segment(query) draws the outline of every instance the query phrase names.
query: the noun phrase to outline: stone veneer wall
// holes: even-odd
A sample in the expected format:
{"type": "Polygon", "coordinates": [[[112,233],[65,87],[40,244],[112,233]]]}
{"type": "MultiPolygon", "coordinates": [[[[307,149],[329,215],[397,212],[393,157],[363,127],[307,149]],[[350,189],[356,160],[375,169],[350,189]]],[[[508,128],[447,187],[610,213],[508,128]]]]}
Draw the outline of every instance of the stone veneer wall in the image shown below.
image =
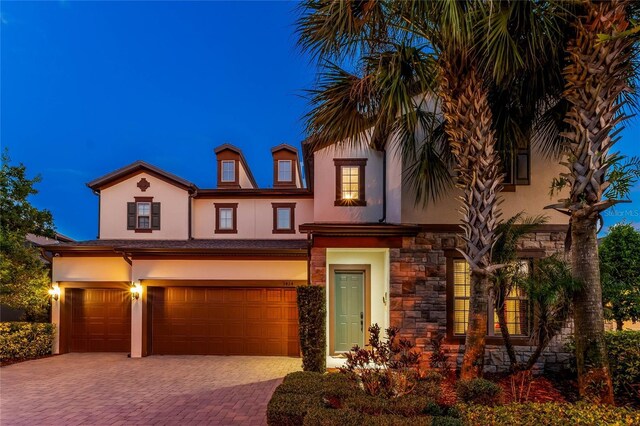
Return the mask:
{"type": "MultiPolygon", "coordinates": [[[[459,234],[438,232],[423,232],[414,237],[404,237],[403,248],[390,248],[390,324],[399,328],[402,336],[413,341],[418,349],[423,353],[423,361],[427,362],[431,348],[429,341],[440,333],[446,334],[446,268],[447,258],[445,253],[465,245],[459,234]]],[[[532,250],[549,255],[563,251],[565,232],[538,232],[526,235],[520,242],[520,250],[532,250]]],[[[549,346],[543,353],[535,369],[559,370],[567,366],[570,355],[563,350],[566,338],[572,331],[570,325],[549,346]]],[[[503,345],[487,345],[485,364],[485,372],[498,372],[508,370],[509,360],[503,345]]],[[[310,267],[311,283],[316,285],[326,286],[326,248],[313,248],[311,254],[310,267]]],[[[450,361],[456,360],[460,365],[465,344],[461,344],[446,344],[445,349],[450,355],[450,361]]],[[[534,351],[534,346],[516,346],[516,354],[524,360],[534,351]]]]}
{"type": "MultiPolygon", "coordinates": [[[[402,336],[411,339],[422,353],[425,363],[431,350],[430,341],[440,333],[446,334],[446,290],[447,286],[446,277],[447,258],[445,253],[464,246],[464,242],[458,233],[444,233],[426,232],[418,234],[415,238],[404,238],[403,247],[398,249],[390,249],[390,315],[391,325],[399,328],[402,336]]],[[[538,232],[526,235],[519,244],[522,251],[533,251],[546,255],[564,251],[565,232],[538,232]]],[[[564,349],[565,338],[572,333],[570,325],[549,346],[543,353],[535,367],[538,371],[543,369],[558,370],[567,367],[569,356],[564,349]]],[[[499,372],[509,370],[509,360],[504,347],[500,345],[486,345],[485,372],[499,372]]],[[[450,360],[456,360],[459,367],[464,350],[464,342],[460,344],[447,344],[444,350],[450,354],[450,360]]],[[[527,359],[536,347],[530,346],[516,346],[516,353],[522,359],[527,359]]]]}

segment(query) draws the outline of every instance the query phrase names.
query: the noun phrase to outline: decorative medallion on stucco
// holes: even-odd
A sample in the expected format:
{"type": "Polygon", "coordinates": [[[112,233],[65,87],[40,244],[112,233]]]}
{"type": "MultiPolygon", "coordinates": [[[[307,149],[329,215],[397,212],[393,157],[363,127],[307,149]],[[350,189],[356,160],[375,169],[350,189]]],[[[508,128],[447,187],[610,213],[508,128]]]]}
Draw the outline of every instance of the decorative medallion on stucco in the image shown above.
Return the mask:
{"type": "Polygon", "coordinates": [[[140,188],[142,192],[144,192],[150,187],[150,183],[145,179],[147,178],[143,178],[137,183],[137,187],[139,187],[140,188]]]}

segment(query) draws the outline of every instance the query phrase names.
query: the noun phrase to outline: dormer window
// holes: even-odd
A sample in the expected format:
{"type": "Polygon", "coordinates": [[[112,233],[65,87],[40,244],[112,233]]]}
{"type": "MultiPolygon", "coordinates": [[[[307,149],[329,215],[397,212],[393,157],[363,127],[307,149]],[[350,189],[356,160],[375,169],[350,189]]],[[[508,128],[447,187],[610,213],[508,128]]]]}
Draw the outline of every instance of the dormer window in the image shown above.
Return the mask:
{"type": "Polygon", "coordinates": [[[236,182],[235,161],[233,160],[222,160],[221,163],[222,170],[221,171],[221,182],[236,182]]]}
{"type": "Polygon", "coordinates": [[[336,167],[336,200],[334,204],[337,206],[366,206],[365,189],[365,173],[366,159],[335,159],[334,163],[336,167]]]}
{"type": "Polygon", "coordinates": [[[278,160],[278,182],[292,182],[292,160],[278,160]]]}

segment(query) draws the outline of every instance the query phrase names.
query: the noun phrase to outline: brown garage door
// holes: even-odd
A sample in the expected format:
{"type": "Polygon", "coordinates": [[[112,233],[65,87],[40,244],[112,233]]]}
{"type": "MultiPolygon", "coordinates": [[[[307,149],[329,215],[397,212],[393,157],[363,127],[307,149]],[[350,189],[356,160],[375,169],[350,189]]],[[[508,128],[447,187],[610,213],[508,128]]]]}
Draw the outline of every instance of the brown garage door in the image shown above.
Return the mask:
{"type": "Polygon", "coordinates": [[[71,289],[69,299],[71,307],[71,333],[69,351],[74,352],[129,352],[131,339],[131,295],[127,290],[115,289],[71,289]]]}
{"type": "Polygon", "coordinates": [[[252,355],[299,356],[296,295],[295,288],[243,288],[181,287],[155,288],[151,287],[149,293],[150,334],[150,346],[152,354],[252,355]]]}

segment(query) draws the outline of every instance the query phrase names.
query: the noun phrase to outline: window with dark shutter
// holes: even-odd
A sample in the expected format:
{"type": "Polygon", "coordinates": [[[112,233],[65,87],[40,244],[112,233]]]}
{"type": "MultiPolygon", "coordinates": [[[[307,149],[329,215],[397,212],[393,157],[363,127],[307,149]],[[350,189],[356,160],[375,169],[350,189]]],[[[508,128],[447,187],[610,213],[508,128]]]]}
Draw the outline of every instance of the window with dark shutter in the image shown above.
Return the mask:
{"type": "Polygon", "coordinates": [[[132,230],[136,229],[136,203],[134,202],[128,202],[127,205],[127,228],[128,230],[132,230]]]}
{"type": "Polygon", "coordinates": [[[151,229],[154,230],[160,230],[160,217],[161,207],[159,202],[153,202],[151,205],[151,229]]]}

